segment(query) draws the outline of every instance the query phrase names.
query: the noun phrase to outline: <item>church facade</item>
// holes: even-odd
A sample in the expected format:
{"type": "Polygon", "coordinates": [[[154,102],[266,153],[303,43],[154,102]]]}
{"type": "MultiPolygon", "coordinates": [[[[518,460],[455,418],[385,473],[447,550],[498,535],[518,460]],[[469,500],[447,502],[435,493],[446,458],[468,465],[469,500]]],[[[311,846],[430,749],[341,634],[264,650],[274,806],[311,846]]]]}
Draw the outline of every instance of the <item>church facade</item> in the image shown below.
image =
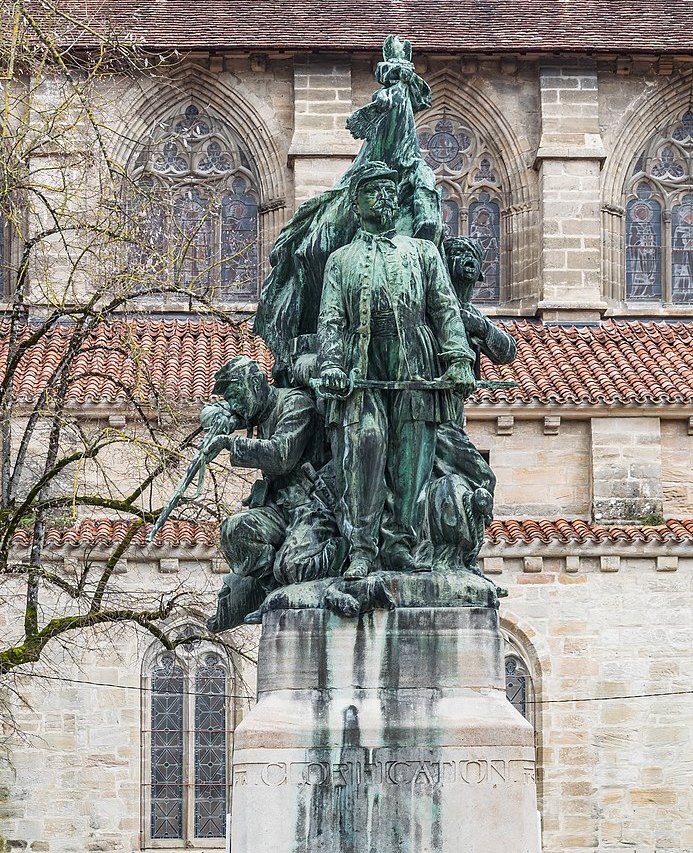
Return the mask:
{"type": "MultiPolygon", "coordinates": [[[[440,187],[446,231],[480,239],[485,259],[474,302],[518,341],[518,359],[506,368],[482,362],[483,378],[515,380],[517,388],[479,391],[465,404],[467,431],[497,474],[495,513],[481,555],[484,572],[508,590],[499,612],[506,638],[507,696],[535,726],[539,799],[544,853],[690,853],[693,849],[693,656],[690,639],[693,559],[693,59],[683,19],[642,15],[610,19],[604,3],[587,3],[590,28],[577,7],[554,22],[513,5],[488,23],[469,4],[422,13],[421,4],[385,4],[382,19],[349,3],[341,16],[311,2],[290,13],[280,4],[242,4],[236,23],[209,10],[192,29],[168,12],[117,8],[132,37],[155,50],[182,52],[164,73],[112,74],[100,119],[111,155],[131,183],[159,190],[156,225],[173,261],[163,272],[205,292],[218,317],[171,293],[140,304],[129,331],[156,381],[171,389],[183,421],[191,424],[211,391],[215,369],[242,352],[271,367],[270,353],[251,327],[272,243],[299,205],[338,181],[359,148],[344,126],[348,114],[371,99],[379,44],[391,29],[412,40],[418,72],[431,84],[434,106],[416,116],[420,145],[440,187]]],[[[39,662],[17,672],[4,699],[17,726],[5,745],[0,794],[0,851],[224,850],[232,782],[233,730],[253,700],[254,628],[240,629],[231,653],[199,640],[170,654],[144,629],[95,629],[88,642],[50,645],[39,662]]],[[[118,563],[117,588],[135,596],[142,590],[194,590],[199,619],[174,624],[174,630],[195,632],[211,612],[225,566],[216,545],[216,528],[187,520],[170,522],[153,545],[138,533],[118,563]]],[[[45,534],[56,572],[90,561],[102,565],[126,532],[123,519],[105,511],[85,513],[45,534]]],[[[70,404],[84,422],[118,425],[131,414],[112,381],[132,368],[106,349],[85,357],[84,378],[73,383],[70,404]]],[[[40,394],[41,370],[65,342],[57,332],[27,356],[20,383],[24,402],[40,394]]],[[[17,241],[4,220],[2,251],[6,318],[13,309],[9,270],[17,264],[17,241]]],[[[225,484],[225,506],[237,509],[251,484],[239,474],[225,484]]],[[[0,625],[11,636],[22,606],[7,593],[0,625]]],[[[28,282],[27,311],[45,312],[48,296],[28,282]]],[[[493,785],[491,768],[479,766],[468,784],[493,785]]],[[[22,530],[12,544],[20,560],[32,541],[22,530]]]]}

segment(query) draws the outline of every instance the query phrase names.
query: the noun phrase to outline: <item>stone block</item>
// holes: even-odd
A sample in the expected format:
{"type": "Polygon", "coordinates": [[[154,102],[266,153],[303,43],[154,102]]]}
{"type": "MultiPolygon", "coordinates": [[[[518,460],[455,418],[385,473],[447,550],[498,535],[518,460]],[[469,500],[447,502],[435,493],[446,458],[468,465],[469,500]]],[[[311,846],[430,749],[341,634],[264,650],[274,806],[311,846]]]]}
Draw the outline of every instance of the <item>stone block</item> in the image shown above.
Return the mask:
{"type": "Polygon", "coordinates": [[[230,569],[228,565],[224,559],[219,558],[211,559],[211,572],[214,574],[225,574],[229,573],[230,569]]]}
{"type": "Polygon", "coordinates": [[[542,571],[543,567],[543,558],[539,556],[525,556],[523,559],[523,572],[528,573],[538,573],[542,571]]]}
{"type": "Polygon", "coordinates": [[[558,435],[561,423],[561,417],[554,415],[552,416],[545,416],[544,421],[544,435],[558,435]]]}
{"type": "Polygon", "coordinates": [[[616,555],[600,555],[600,571],[604,573],[618,572],[620,568],[621,557],[616,555]]]}
{"type": "Polygon", "coordinates": [[[159,571],[162,573],[177,573],[179,570],[179,558],[163,558],[159,560],[159,571]]]}
{"type": "Polygon", "coordinates": [[[514,427],[514,416],[510,415],[502,415],[497,417],[496,421],[497,425],[497,429],[496,430],[498,435],[511,435],[514,427]]]}
{"type": "Polygon", "coordinates": [[[661,515],[663,507],[662,462],[660,419],[656,417],[610,418],[591,418],[592,450],[592,509],[594,518],[603,522],[636,521],[650,514],[661,515]]]}
{"type": "Polygon", "coordinates": [[[580,567],[580,557],[577,555],[567,555],[565,558],[565,569],[566,573],[572,574],[578,572],[580,567]]]}
{"type": "Polygon", "coordinates": [[[503,565],[504,561],[502,557],[483,557],[483,570],[485,575],[497,575],[503,573],[503,565]]]}
{"type": "Polygon", "coordinates": [[[656,570],[659,572],[674,572],[678,570],[679,560],[678,556],[668,555],[659,555],[656,559],[656,570]]]}

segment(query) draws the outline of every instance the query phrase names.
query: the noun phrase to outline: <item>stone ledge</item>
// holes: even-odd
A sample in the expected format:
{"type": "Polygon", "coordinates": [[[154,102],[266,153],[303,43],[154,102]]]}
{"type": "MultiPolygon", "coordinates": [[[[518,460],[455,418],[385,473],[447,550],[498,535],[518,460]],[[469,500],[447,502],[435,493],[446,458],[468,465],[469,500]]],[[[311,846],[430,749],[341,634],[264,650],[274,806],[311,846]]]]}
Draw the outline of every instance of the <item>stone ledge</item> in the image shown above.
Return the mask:
{"type": "Polygon", "coordinates": [[[360,614],[377,609],[410,608],[466,608],[470,607],[497,608],[499,591],[494,582],[487,578],[469,571],[449,572],[426,571],[416,572],[389,572],[373,572],[363,580],[345,581],[340,578],[330,578],[290,585],[279,589],[267,596],[259,611],[263,614],[274,610],[293,610],[325,608],[336,610],[342,596],[349,596],[358,603],[360,614]]]}

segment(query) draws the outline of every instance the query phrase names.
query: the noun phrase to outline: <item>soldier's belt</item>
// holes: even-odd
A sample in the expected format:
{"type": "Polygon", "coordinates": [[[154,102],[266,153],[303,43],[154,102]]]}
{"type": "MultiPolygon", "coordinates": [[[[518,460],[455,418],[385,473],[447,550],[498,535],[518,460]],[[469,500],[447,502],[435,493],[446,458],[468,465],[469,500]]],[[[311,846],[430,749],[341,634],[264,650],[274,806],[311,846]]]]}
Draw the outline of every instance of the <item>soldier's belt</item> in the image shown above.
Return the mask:
{"type": "MultiPolygon", "coordinates": [[[[456,386],[452,382],[439,379],[427,380],[423,379],[401,380],[371,380],[358,378],[353,372],[349,377],[349,386],[342,392],[333,392],[324,389],[321,380],[317,379],[311,380],[310,384],[317,396],[329,399],[345,399],[355,390],[372,390],[410,392],[425,391],[454,391],[456,386]]],[[[511,381],[476,380],[475,389],[506,389],[518,387],[518,383],[511,381]]]]}

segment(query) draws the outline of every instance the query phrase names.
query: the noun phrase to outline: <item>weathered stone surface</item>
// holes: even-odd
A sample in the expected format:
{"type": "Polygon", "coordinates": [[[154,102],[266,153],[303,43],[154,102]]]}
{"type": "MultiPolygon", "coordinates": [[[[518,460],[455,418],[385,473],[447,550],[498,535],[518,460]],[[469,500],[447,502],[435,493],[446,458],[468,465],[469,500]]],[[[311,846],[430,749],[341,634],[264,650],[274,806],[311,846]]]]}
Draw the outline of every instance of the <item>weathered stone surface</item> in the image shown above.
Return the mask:
{"type": "Polygon", "coordinates": [[[593,517],[601,523],[616,522],[635,522],[651,515],[660,516],[663,508],[662,477],[662,458],[660,438],[660,418],[654,417],[622,418],[591,418],[592,448],[592,505],[593,517]]]}
{"type": "Polygon", "coordinates": [[[318,608],[326,606],[332,610],[330,599],[335,594],[353,596],[360,603],[359,612],[369,612],[375,609],[390,609],[394,607],[498,607],[498,597],[506,593],[487,578],[468,571],[450,572],[425,571],[413,573],[391,572],[376,572],[361,581],[344,582],[339,579],[331,578],[296,584],[279,589],[269,595],[261,609],[262,613],[276,610],[318,608]],[[377,590],[378,585],[382,587],[384,594],[377,590]]]}
{"type": "Polygon", "coordinates": [[[321,610],[277,611],[265,615],[259,656],[258,703],[235,732],[232,848],[237,853],[268,849],[276,853],[332,853],[368,850],[439,853],[457,852],[463,835],[468,853],[539,853],[539,846],[532,728],[504,698],[503,642],[494,608],[400,608],[345,620],[321,610]],[[282,815],[280,820],[263,820],[263,815],[282,815]],[[497,831],[502,816],[505,831],[497,831]]]}

